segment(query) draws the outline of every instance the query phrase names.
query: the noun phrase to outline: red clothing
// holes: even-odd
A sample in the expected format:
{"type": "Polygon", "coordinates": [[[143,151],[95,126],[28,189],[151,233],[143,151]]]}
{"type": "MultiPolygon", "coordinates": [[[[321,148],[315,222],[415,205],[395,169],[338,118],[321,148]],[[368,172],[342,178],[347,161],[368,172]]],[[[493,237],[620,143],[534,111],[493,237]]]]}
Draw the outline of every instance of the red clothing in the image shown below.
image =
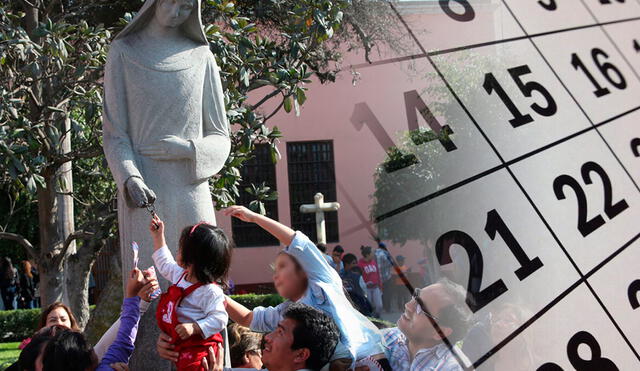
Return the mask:
{"type": "Polygon", "coordinates": [[[214,354],[217,354],[218,345],[223,341],[222,337],[219,333],[214,335],[207,339],[203,339],[198,333],[185,340],[181,340],[175,329],[179,322],[176,308],[180,305],[180,301],[185,297],[204,284],[200,283],[193,284],[184,290],[176,285],[184,278],[184,274],[176,284],[170,286],[166,293],[162,294],[157,308],[156,317],[159,326],[161,330],[172,337],[172,343],[176,346],[175,351],[179,352],[178,361],[176,365],[178,371],[205,371],[201,366],[202,359],[207,356],[209,347],[213,348],[214,354]]]}
{"type": "Polygon", "coordinates": [[[366,261],[362,258],[358,261],[358,265],[362,270],[363,274],[362,274],[364,282],[365,282],[369,288],[371,283],[375,284],[378,287],[382,287],[379,272],[377,263],[375,259],[371,259],[370,261],[366,261]]]}

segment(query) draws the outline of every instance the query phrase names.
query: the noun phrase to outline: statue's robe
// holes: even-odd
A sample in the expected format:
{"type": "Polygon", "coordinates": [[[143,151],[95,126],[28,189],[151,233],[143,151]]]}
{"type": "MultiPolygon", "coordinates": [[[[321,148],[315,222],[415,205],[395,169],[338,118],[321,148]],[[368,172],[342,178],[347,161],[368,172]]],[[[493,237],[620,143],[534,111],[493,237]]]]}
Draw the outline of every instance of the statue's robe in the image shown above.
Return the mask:
{"type": "Polygon", "coordinates": [[[128,271],[132,266],[130,246],[134,240],[140,245],[140,267],[151,266],[152,243],[148,227],[151,215],[145,209],[136,207],[130,200],[124,183],[132,176],[139,176],[156,194],[155,206],[158,214],[165,223],[165,231],[168,245],[175,255],[180,230],[186,226],[205,221],[215,224],[215,215],[208,180],[222,168],[230,151],[229,131],[218,68],[212,54],[207,46],[199,46],[185,53],[184,57],[168,64],[163,61],[151,61],[122,39],[114,41],[110,49],[105,75],[105,89],[103,123],[104,149],[110,168],[118,187],[118,218],[124,271],[128,271]],[[157,160],[139,154],[137,150],[140,146],[154,144],[170,134],[193,142],[195,159],[157,160]]]}

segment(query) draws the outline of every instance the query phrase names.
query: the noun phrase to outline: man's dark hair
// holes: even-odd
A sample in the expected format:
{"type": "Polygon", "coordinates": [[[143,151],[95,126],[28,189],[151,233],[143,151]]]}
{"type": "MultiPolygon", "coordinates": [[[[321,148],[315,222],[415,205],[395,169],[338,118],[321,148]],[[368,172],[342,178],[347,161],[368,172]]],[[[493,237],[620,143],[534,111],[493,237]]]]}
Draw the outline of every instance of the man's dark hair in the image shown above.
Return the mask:
{"type": "Polygon", "coordinates": [[[191,264],[193,267],[193,271],[198,281],[206,284],[211,283],[216,283],[226,288],[228,283],[228,274],[234,246],[233,242],[224,232],[221,228],[207,224],[201,224],[196,227],[192,226],[185,227],[181,234],[179,245],[181,250],[182,260],[185,264],[191,264]]]}
{"type": "Polygon", "coordinates": [[[323,253],[326,253],[327,247],[325,244],[320,243],[316,245],[319,250],[323,253]]]}
{"type": "Polygon", "coordinates": [[[38,331],[32,336],[30,341],[23,349],[20,354],[17,363],[19,371],[35,371],[35,362],[41,352],[54,337],[56,333],[63,331],[67,331],[69,330],[61,326],[55,325],[56,326],[46,327],[38,331]]]}
{"type": "Polygon", "coordinates": [[[283,315],[284,318],[295,321],[296,325],[293,331],[293,342],[291,348],[295,350],[305,348],[309,349],[310,356],[306,361],[305,367],[312,370],[317,371],[329,362],[330,358],[334,352],[339,339],[339,331],[333,320],[323,312],[307,305],[300,303],[295,303],[290,305],[283,315]]]}
{"type": "Polygon", "coordinates": [[[452,303],[442,308],[437,315],[439,321],[437,322],[439,326],[451,328],[452,332],[447,338],[452,344],[463,338],[466,334],[471,324],[471,314],[466,303],[466,289],[447,278],[442,278],[437,281],[444,289],[447,294],[451,299],[452,303]]]}
{"type": "Polygon", "coordinates": [[[361,253],[363,256],[363,257],[372,253],[372,249],[371,246],[364,246],[364,245],[360,247],[361,253]]]}
{"type": "Polygon", "coordinates": [[[342,254],[343,252],[344,254],[344,250],[342,246],[341,245],[337,245],[333,248],[333,252],[338,252],[342,254]]]}
{"type": "Polygon", "coordinates": [[[93,348],[82,333],[69,330],[58,331],[52,339],[46,344],[43,354],[43,371],[84,371],[88,369],[92,369],[97,366],[98,360],[93,348]]]}
{"type": "Polygon", "coordinates": [[[354,254],[350,253],[348,253],[344,255],[342,259],[343,264],[347,265],[350,264],[355,263],[357,262],[357,258],[354,254]]]}

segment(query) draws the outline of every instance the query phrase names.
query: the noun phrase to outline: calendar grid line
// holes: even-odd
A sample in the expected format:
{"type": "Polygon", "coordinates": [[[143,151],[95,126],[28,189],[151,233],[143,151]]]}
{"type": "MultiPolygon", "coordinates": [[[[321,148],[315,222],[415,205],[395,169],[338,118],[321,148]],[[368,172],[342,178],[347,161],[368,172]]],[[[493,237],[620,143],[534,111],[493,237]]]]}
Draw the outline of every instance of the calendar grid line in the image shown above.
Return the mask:
{"type": "Polygon", "coordinates": [[[636,69],[630,62],[626,56],[621,50],[617,43],[611,37],[604,27],[601,26],[601,29],[605,35],[609,40],[629,67],[638,80],[640,81],[640,76],[637,70],[636,69]]]}
{"type": "MultiPolygon", "coordinates": [[[[484,131],[448,82],[438,67],[428,54],[427,59],[444,83],[446,87],[463,110],[492,149],[497,157],[509,174],[549,232],[578,274],[583,279],[584,275],[573,258],[568,252],[535,203],[507,164],[502,156],[495,146],[490,140],[484,131]]],[[[416,37],[405,21],[392,4],[392,8],[396,12],[396,16],[398,17],[409,33],[422,50],[426,52],[423,46],[416,37]]],[[[489,351],[472,366],[477,367],[492,356],[494,353],[489,351]]],[[[532,317],[533,321],[531,323],[535,322],[536,318],[532,317]]],[[[596,128],[595,127],[591,121],[592,128],[596,128]]],[[[522,27],[515,17],[516,22],[522,27]]],[[[507,345],[506,341],[502,346],[507,345]]]]}
{"type": "MultiPolygon", "coordinates": [[[[521,27],[525,35],[503,39],[490,41],[462,46],[458,47],[450,48],[428,52],[424,51],[430,56],[434,56],[448,54],[455,52],[478,48],[488,46],[508,43],[511,42],[529,39],[556,34],[570,32],[577,30],[600,27],[607,25],[628,22],[640,20],[640,17],[633,17],[624,19],[597,23],[592,24],[572,27],[563,29],[548,31],[532,34],[527,34],[523,27],[521,27]]],[[[511,14],[514,18],[515,15],[511,14]]]]}
{"type": "MultiPolygon", "coordinates": [[[[364,68],[377,66],[411,60],[415,60],[430,56],[435,56],[453,53],[455,52],[488,46],[529,39],[555,34],[596,27],[602,27],[607,25],[635,21],[640,20],[640,17],[633,17],[623,19],[592,24],[572,27],[557,30],[549,31],[503,39],[473,44],[457,47],[438,50],[427,52],[421,44],[417,44],[423,52],[407,56],[384,59],[370,63],[362,63],[349,66],[353,68],[364,68]]],[[[419,43],[418,38],[414,38],[415,43],[419,43]]]]}
{"type": "Polygon", "coordinates": [[[382,65],[389,64],[406,61],[420,59],[426,57],[426,54],[422,53],[401,57],[397,57],[376,61],[371,63],[367,63],[367,62],[349,66],[355,69],[360,69],[369,67],[373,67],[382,65]]]}
{"type": "MultiPolygon", "coordinates": [[[[640,76],[632,64],[631,64],[617,44],[611,37],[603,25],[599,25],[601,30],[612,44],[617,51],[630,68],[638,80],[640,81],[640,76]]],[[[595,15],[592,11],[586,4],[584,0],[580,0],[586,8],[589,13],[592,17],[593,19],[597,21],[597,19],[595,15]]]]}
{"type": "Polygon", "coordinates": [[[618,114],[597,124],[593,125],[596,127],[599,127],[604,125],[612,121],[614,121],[629,114],[639,110],[640,106],[633,108],[626,111],[620,114],[618,114]]]}
{"type": "Polygon", "coordinates": [[[465,185],[473,182],[504,168],[504,165],[500,164],[463,180],[429,194],[416,200],[394,209],[375,218],[375,222],[378,223],[404,212],[431,200],[455,190],[465,185]]]}
{"type": "Polygon", "coordinates": [[[540,318],[551,309],[559,302],[567,296],[583,283],[583,279],[580,278],[557,296],[522,324],[508,335],[501,341],[495,345],[475,362],[472,367],[476,368],[488,360],[492,356],[505,346],[540,318]]]}
{"type": "Polygon", "coordinates": [[[622,246],[608,256],[599,263],[585,274],[585,278],[588,279],[597,272],[608,263],[616,257],[632,244],[637,241],[640,237],[640,232],[628,241],[622,246]]]}
{"type": "MultiPolygon", "coordinates": [[[[585,276],[585,284],[591,292],[594,297],[595,297],[599,304],[614,326],[618,331],[622,337],[634,354],[640,361],[640,355],[632,344],[625,333],[619,325],[606,306],[600,297],[595,291],[585,276]]],[[[631,241],[613,254],[611,255],[616,255],[625,250],[629,246],[636,240],[640,237],[640,234],[637,234],[631,241]]],[[[606,265],[606,263],[600,266],[600,268],[606,265]]]]}
{"type": "Polygon", "coordinates": [[[451,185],[426,195],[416,200],[403,205],[380,215],[375,218],[375,222],[377,223],[397,215],[421,204],[448,193],[460,187],[480,179],[504,168],[507,166],[511,166],[539,153],[554,147],[595,129],[595,128],[603,126],[618,119],[634,112],[640,110],[639,106],[618,114],[599,123],[576,132],[517,157],[508,161],[503,164],[498,165],[455,183],[451,185]]]}
{"type": "Polygon", "coordinates": [[[599,295],[595,291],[589,282],[585,280],[585,284],[601,307],[611,322],[617,330],[621,336],[638,360],[640,360],[640,355],[633,346],[624,332],[603,302],[599,295]]]}
{"type": "MultiPolygon", "coordinates": [[[[585,281],[585,283],[598,303],[618,332],[623,338],[637,359],[640,361],[640,355],[630,342],[627,337],[609,311],[604,305],[603,301],[600,297],[586,280],[586,278],[582,273],[573,260],[571,256],[556,236],[551,226],[547,224],[543,216],[540,213],[540,217],[559,244],[562,249],[570,260],[580,275],[585,281]]],[[[618,157],[595,125],[593,121],[587,114],[562,80],[557,72],[553,68],[544,55],[535,43],[532,38],[528,39],[551,70],[563,87],[571,97],[579,108],[583,113],[613,155],[632,181],[638,191],[640,191],[640,189],[631,176],[618,157]]],[[[527,33],[520,21],[515,15],[505,0],[501,1],[524,32],[527,33]]],[[[512,174],[519,186],[522,187],[514,174],[512,174]]],[[[529,197],[523,187],[523,192],[529,197]]],[[[507,169],[511,174],[511,171],[508,167],[507,169]]],[[[535,209],[533,201],[531,202],[535,209]]]]}

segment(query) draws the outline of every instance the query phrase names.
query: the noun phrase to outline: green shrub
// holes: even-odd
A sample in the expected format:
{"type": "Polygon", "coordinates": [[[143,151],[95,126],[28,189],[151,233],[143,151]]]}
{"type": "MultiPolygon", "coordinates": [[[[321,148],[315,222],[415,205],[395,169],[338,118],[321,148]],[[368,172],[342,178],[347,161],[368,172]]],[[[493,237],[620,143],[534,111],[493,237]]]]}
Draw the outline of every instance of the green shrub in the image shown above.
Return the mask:
{"type": "Polygon", "coordinates": [[[275,306],[283,302],[284,300],[282,297],[276,294],[245,294],[241,295],[231,295],[230,297],[234,300],[251,310],[256,307],[259,306],[267,307],[271,306],[275,306]]]}
{"type": "Polygon", "coordinates": [[[40,313],[40,309],[29,309],[27,310],[22,310],[0,311],[0,342],[22,341],[22,340],[31,336],[36,329],[39,319],[40,313]]]}

